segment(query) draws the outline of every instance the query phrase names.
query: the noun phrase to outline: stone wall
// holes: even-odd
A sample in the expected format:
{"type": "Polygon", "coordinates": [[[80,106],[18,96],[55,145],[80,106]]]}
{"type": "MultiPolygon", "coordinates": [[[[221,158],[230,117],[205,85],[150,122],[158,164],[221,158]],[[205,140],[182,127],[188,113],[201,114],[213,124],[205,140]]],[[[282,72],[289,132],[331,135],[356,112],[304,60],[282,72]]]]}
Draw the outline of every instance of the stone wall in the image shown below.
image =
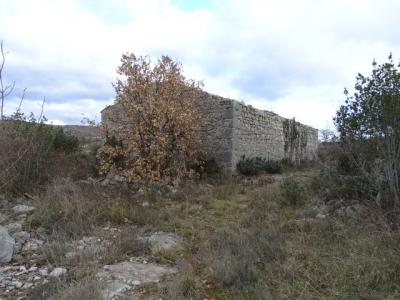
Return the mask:
{"type": "Polygon", "coordinates": [[[285,155],[285,159],[293,162],[298,163],[305,160],[311,160],[315,159],[318,145],[318,130],[309,126],[300,123],[293,120],[288,119],[284,119],[283,124],[284,147],[285,155]]]}
{"type": "Polygon", "coordinates": [[[202,93],[201,97],[198,99],[197,104],[204,118],[204,122],[201,128],[201,139],[204,147],[210,158],[213,157],[224,170],[231,170],[233,166],[232,163],[232,146],[233,124],[233,100],[206,93],[202,93]]]}
{"type": "MultiPolygon", "coordinates": [[[[203,147],[207,152],[210,158],[215,158],[219,165],[227,172],[235,172],[236,165],[243,155],[247,157],[263,157],[267,159],[276,160],[286,159],[295,162],[299,162],[306,159],[311,160],[315,158],[318,140],[318,130],[291,120],[282,117],[272,112],[259,110],[233,100],[203,92],[197,101],[197,105],[204,117],[204,122],[201,126],[200,133],[203,147]]],[[[108,107],[102,111],[102,122],[118,134],[118,130],[123,122],[127,122],[121,106],[117,104],[108,107]]]]}
{"type": "Polygon", "coordinates": [[[285,156],[284,148],[283,125],[283,118],[276,114],[268,111],[262,111],[235,101],[234,104],[234,113],[232,149],[232,164],[234,168],[243,155],[247,157],[262,157],[273,160],[282,160],[285,156]]]}
{"type": "Polygon", "coordinates": [[[118,136],[118,132],[120,132],[123,127],[123,123],[124,124],[129,122],[127,118],[128,117],[125,117],[123,108],[121,104],[118,103],[107,107],[101,111],[101,115],[102,125],[106,127],[107,131],[116,136],[118,136]]]}

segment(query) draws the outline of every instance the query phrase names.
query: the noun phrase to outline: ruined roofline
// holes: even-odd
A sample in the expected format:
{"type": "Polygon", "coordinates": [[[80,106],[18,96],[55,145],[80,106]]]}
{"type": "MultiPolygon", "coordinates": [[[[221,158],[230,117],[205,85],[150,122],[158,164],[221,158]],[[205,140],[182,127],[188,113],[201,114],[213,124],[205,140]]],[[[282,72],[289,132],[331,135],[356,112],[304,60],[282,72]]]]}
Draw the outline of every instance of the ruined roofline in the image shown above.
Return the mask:
{"type": "MultiPolygon", "coordinates": [[[[286,118],[272,111],[261,109],[256,108],[249,104],[245,104],[244,101],[237,100],[225,97],[218,95],[202,90],[201,91],[201,97],[204,96],[210,99],[210,98],[214,100],[228,101],[232,101],[233,104],[239,105],[246,108],[246,109],[253,110],[260,113],[265,113],[270,115],[279,117],[285,120],[289,120],[290,121],[294,119],[295,121],[301,125],[310,128],[308,129],[318,130],[318,129],[300,122],[296,120],[293,118],[286,118]]],[[[110,105],[109,105],[104,108],[100,111],[101,114],[106,111],[118,105],[119,105],[119,103],[115,103],[110,105]]]]}
{"type": "Polygon", "coordinates": [[[249,104],[245,104],[244,101],[228,98],[218,95],[205,91],[201,91],[204,95],[208,96],[207,95],[212,97],[212,99],[219,98],[220,100],[231,101],[236,104],[251,110],[253,110],[257,112],[270,114],[272,116],[276,116],[281,118],[285,120],[289,120],[290,121],[294,119],[295,121],[301,125],[310,129],[317,130],[319,130],[318,129],[295,120],[295,118],[287,118],[280,115],[272,111],[268,110],[260,109],[256,108],[249,104]]]}
{"type": "Polygon", "coordinates": [[[105,111],[106,111],[111,108],[119,104],[117,103],[113,103],[115,104],[108,105],[100,111],[100,115],[101,114],[105,111]]]}

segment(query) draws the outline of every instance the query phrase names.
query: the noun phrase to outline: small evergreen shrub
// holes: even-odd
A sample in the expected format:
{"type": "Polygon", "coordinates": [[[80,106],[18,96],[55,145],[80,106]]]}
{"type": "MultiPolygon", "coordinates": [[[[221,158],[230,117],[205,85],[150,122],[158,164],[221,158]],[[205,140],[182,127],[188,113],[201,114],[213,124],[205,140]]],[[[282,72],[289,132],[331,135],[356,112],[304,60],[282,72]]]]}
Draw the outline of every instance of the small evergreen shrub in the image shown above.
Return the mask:
{"type": "Polygon", "coordinates": [[[281,191],[282,194],[285,200],[291,205],[296,205],[300,203],[301,202],[304,195],[304,189],[303,187],[299,182],[292,178],[285,178],[281,183],[280,187],[281,191]]]}
{"type": "Polygon", "coordinates": [[[272,160],[268,160],[264,158],[260,157],[246,158],[244,155],[241,160],[237,163],[236,167],[238,172],[243,175],[250,176],[257,175],[264,172],[272,174],[281,173],[282,169],[282,164],[280,161],[272,160]]]}
{"type": "Polygon", "coordinates": [[[74,136],[69,133],[65,132],[63,128],[59,127],[60,128],[54,128],[53,131],[54,138],[53,140],[53,144],[54,150],[58,151],[62,151],[66,153],[66,154],[70,154],[78,151],[79,147],[79,142],[78,137],[74,136]]]}
{"type": "Polygon", "coordinates": [[[266,160],[264,166],[264,171],[268,173],[274,174],[281,173],[282,169],[282,164],[280,161],[272,160],[266,160]]]}

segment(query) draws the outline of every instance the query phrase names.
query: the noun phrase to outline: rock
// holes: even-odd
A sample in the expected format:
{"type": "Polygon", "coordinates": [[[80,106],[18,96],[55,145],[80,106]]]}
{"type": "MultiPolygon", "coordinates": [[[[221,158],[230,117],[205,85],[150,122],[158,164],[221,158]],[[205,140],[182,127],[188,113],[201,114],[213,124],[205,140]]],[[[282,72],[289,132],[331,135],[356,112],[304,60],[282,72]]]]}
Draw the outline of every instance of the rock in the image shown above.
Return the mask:
{"type": "Polygon", "coordinates": [[[175,234],[171,233],[157,232],[148,237],[147,240],[150,243],[151,247],[151,251],[154,253],[165,250],[171,250],[173,249],[178,250],[182,248],[183,246],[183,239],[179,236],[175,234]]]}
{"type": "Polygon", "coordinates": [[[41,276],[47,276],[48,274],[48,269],[46,268],[41,268],[43,269],[39,269],[39,271],[38,271],[41,276]]]}
{"type": "Polygon", "coordinates": [[[56,268],[51,271],[49,275],[53,277],[58,277],[66,273],[67,271],[67,269],[62,267],[58,267],[56,268]]]}
{"type": "Polygon", "coordinates": [[[7,230],[4,226],[0,226],[0,263],[7,263],[11,261],[15,243],[14,239],[9,235],[7,230]]]}
{"type": "Polygon", "coordinates": [[[17,281],[15,283],[15,288],[19,289],[20,288],[25,284],[21,283],[23,282],[17,281]]]}
{"type": "Polygon", "coordinates": [[[27,214],[33,212],[34,208],[35,209],[33,206],[21,205],[17,205],[12,208],[12,209],[14,213],[18,215],[23,214],[27,214]]]}
{"type": "Polygon", "coordinates": [[[3,214],[0,213],[0,224],[2,224],[6,221],[7,217],[3,214]]]}
{"type": "Polygon", "coordinates": [[[23,265],[19,267],[18,271],[22,273],[22,274],[27,272],[27,270],[25,266],[23,265]]]}
{"type": "Polygon", "coordinates": [[[156,283],[160,281],[163,276],[177,273],[177,271],[174,267],[162,266],[154,264],[144,264],[133,262],[122,262],[117,264],[104,266],[102,270],[97,273],[96,277],[105,283],[103,294],[105,299],[113,299],[119,295],[141,284],[156,283]]]}
{"type": "Polygon", "coordinates": [[[103,180],[101,184],[102,186],[106,186],[110,185],[110,180],[106,178],[106,179],[103,180]]]}
{"type": "Polygon", "coordinates": [[[30,234],[28,232],[22,231],[18,231],[20,232],[15,232],[17,233],[12,234],[12,236],[15,240],[23,243],[27,241],[30,237],[30,234]]]}
{"type": "Polygon", "coordinates": [[[38,269],[39,268],[35,266],[31,266],[28,270],[30,272],[36,272],[38,269]]]}
{"type": "Polygon", "coordinates": [[[17,215],[16,218],[17,221],[23,223],[26,221],[27,215],[28,214],[19,214],[21,215],[17,215]]]}
{"type": "Polygon", "coordinates": [[[70,260],[76,257],[77,255],[78,257],[78,253],[74,251],[70,251],[65,254],[65,258],[70,260]]]}
{"type": "Polygon", "coordinates": [[[328,205],[324,204],[323,205],[319,207],[319,214],[324,215],[328,214],[330,211],[330,207],[328,205]]]}
{"type": "Polygon", "coordinates": [[[42,240],[34,239],[30,239],[23,245],[22,250],[24,252],[28,252],[38,250],[40,246],[44,243],[42,240]]]}
{"type": "Polygon", "coordinates": [[[28,289],[32,287],[33,285],[34,284],[30,282],[26,282],[23,286],[23,289],[28,289]]]}
{"type": "Polygon", "coordinates": [[[120,175],[115,175],[113,179],[115,180],[113,181],[120,182],[125,182],[127,181],[125,177],[120,175]]]}
{"type": "Polygon", "coordinates": [[[30,238],[30,234],[29,233],[24,231],[13,233],[12,236],[15,240],[14,250],[14,254],[17,254],[21,252],[23,244],[30,238]]]}
{"type": "Polygon", "coordinates": [[[15,223],[11,223],[4,226],[6,227],[8,231],[11,235],[22,230],[22,224],[18,222],[13,222],[15,223]]]}
{"type": "Polygon", "coordinates": [[[325,219],[326,217],[326,215],[321,213],[318,213],[316,216],[317,219],[325,219]]]}

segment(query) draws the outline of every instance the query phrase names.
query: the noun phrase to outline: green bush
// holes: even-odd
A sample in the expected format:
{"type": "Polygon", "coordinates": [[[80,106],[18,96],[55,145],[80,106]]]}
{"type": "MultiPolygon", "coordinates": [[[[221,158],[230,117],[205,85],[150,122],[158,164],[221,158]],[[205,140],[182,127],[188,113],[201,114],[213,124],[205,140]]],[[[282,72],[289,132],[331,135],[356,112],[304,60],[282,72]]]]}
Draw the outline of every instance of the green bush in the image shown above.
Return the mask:
{"type": "Polygon", "coordinates": [[[290,178],[286,178],[281,182],[280,186],[281,192],[286,201],[291,205],[295,205],[299,204],[302,200],[304,196],[304,188],[299,182],[294,179],[290,178]]]}
{"type": "Polygon", "coordinates": [[[345,88],[345,104],[340,107],[336,114],[334,122],[340,135],[340,145],[345,156],[340,162],[338,171],[347,171],[348,175],[356,175],[362,177],[370,189],[368,196],[361,201],[379,202],[382,207],[391,209],[395,206],[400,206],[400,87],[400,65],[394,61],[391,53],[387,61],[379,66],[374,60],[372,72],[370,76],[357,75],[354,88],[355,92],[351,95],[345,88]]]}
{"type": "Polygon", "coordinates": [[[348,174],[347,170],[347,165],[343,163],[343,160],[339,160],[330,165],[325,165],[314,179],[314,185],[322,194],[326,201],[338,199],[349,201],[357,200],[364,201],[371,198],[378,193],[365,177],[358,174],[356,174],[357,169],[350,171],[354,174],[348,174]]]}
{"type": "Polygon", "coordinates": [[[53,140],[52,145],[55,151],[62,151],[68,154],[78,151],[79,147],[79,141],[77,137],[65,132],[63,128],[59,127],[57,128],[52,129],[53,140]]]}
{"type": "Polygon", "coordinates": [[[240,174],[248,176],[252,176],[257,175],[264,172],[267,173],[274,174],[282,172],[282,164],[280,161],[272,160],[268,160],[264,158],[260,157],[247,158],[243,156],[236,166],[237,170],[240,174]]]}
{"type": "Polygon", "coordinates": [[[264,170],[265,172],[273,174],[280,173],[282,172],[282,165],[280,161],[272,160],[266,160],[264,166],[264,170]]]}

